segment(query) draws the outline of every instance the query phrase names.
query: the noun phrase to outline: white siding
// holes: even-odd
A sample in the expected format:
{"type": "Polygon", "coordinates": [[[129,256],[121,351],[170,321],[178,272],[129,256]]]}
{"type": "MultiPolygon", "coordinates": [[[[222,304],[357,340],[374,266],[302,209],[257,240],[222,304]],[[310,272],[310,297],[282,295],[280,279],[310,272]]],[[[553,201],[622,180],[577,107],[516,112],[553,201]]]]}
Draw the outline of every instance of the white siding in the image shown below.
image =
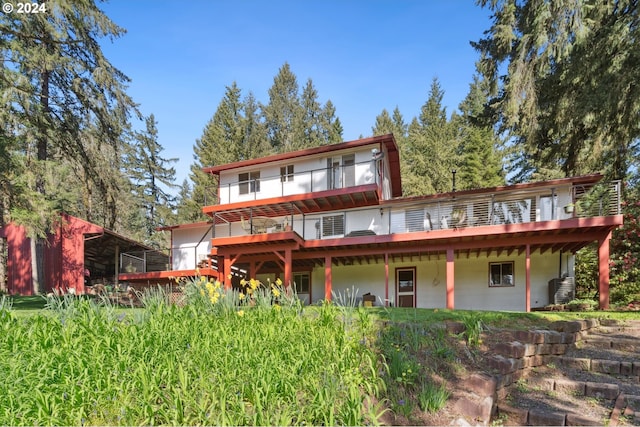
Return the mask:
{"type": "MultiPolygon", "coordinates": [[[[525,311],[526,300],[525,255],[517,256],[514,252],[513,256],[503,257],[481,255],[477,258],[472,254],[468,259],[465,255],[455,260],[455,287],[454,304],[456,309],[525,311]],[[489,287],[489,263],[494,262],[507,262],[514,261],[514,287],[489,287]]],[[[416,267],[416,306],[420,308],[446,308],[446,262],[444,256],[433,256],[429,260],[425,255],[422,260],[389,263],[389,300],[396,301],[395,274],[397,268],[408,267],[416,267]]],[[[384,263],[332,267],[332,292],[344,294],[347,290],[356,289],[360,297],[367,292],[376,295],[376,306],[385,298],[384,263]]],[[[558,254],[544,254],[534,253],[531,257],[531,308],[542,307],[549,304],[548,291],[548,282],[557,276],[560,262],[558,254]]],[[[314,268],[312,275],[312,299],[315,303],[324,298],[324,266],[314,268]]],[[[572,264],[570,256],[568,264],[572,264]]],[[[567,263],[566,257],[563,264],[567,263]]]]}
{"type": "Polygon", "coordinates": [[[206,226],[201,227],[182,229],[176,229],[172,231],[172,269],[177,270],[194,269],[198,261],[205,258],[210,252],[210,229],[206,226]]]}
{"type": "Polygon", "coordinates": [[[327,174],[327,158],[341,159],[343,155],[353,154],[355,158],[354,175],[355,180],[351,185],[375,184],[375,167],[372,158],[371,147],[364,147],[356,151],[350,150],[324,154],[319,156],[300,158],[282,162],[258,165],[254,167],[241,168],[220,172],[220,204],[223,204],[277,197],[285,195],[302,194],[327,190],[328,179],[327,174]],[[240,194],[238,181],[239,174],[253,172],[260,172],[260,191],[255,193],[240,194]],[[280,168],[288,165],[294,165],[294,175],[292,181],[281,182],[280,168]]]}

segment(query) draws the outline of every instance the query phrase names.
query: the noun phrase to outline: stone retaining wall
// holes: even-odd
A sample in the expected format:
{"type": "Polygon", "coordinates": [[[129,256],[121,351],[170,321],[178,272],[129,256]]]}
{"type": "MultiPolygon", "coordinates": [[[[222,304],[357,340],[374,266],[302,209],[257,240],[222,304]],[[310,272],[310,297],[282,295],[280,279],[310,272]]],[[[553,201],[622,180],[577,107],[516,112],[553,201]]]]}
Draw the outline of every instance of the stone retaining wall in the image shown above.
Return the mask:
{"type": "MultiPolygon", "coordinates": [[[[607,348],[631,349],[637,351],[637,344],[635,340],[596,338],[587,336],[590,329],[600,326],[600,322],[595,319],[554,322],[549,330],[513,331],[511,342],[499,343],[492,348],[494,354],[486,359],[488,373],[473,373],[465,380],[465,389],[478,396],[478,399],[462,397],[456,402],[456,407],[467,416],[487,424],[496,412],[507,414],[511,420],[523,425],[600,425],[603,421],[589,419],[580,414],[553,412],[544,412],[534,409],[529,410],[511,407],[500,402],[508,395],[509,387],[521,379],[527,377],[530,369],[552,363],[582,370],[618,375],[635,376],[640,377],[640,362],[618,361],[568,357],[564,356],[568,349],[580,341],[593,343],[599,340],[601,345],[607,348]]],[[[576,395],[606,399],[620,399],[621,394],[618,385],[547,378],[529,383],[542,390],[568,392],[576,395]]],[[[628,396],[624,399],[635,399],[640,401],[640,397],[628,396]]],[[[635,411],[635,419],[640,420],[640,412],[635,411]]]]}

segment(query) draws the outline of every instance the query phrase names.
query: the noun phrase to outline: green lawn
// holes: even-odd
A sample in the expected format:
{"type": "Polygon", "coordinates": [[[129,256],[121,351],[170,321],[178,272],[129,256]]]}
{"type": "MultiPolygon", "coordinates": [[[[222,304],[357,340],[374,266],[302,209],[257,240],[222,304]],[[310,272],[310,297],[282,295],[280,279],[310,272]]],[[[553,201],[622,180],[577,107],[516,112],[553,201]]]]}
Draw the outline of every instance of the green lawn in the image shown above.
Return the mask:
{"type": "Polygon", "coordinates": [[[0,370],[3,374],[0,391],[5,407],[0,413],[0,425],[81,424],[133,425],[137,424],[284,425],[349,425],[376,424],[384,401],[394,413],[409,413],[418,406],[422,411],[437,412],[447,400],[449,391],[432,378],[462,369],[444,330],[435,325],[447,321],[459,321],[468,328],[462,337],[473,350],[483,326],[518,328],[544,328],[551,321],[595,317],[622,320],[639,317],[637,313],[592,312],[586,313],[550,312],[528,313],[342,306],[331,303],[302,308],[297,299],[285,296],[282,288],[274,287],[258,290],[253,294],[224,291],[219,285],[204,281],[187,286],[188,303],[184,306],[171,305],[162,293],[143,295],[144,309],[117,308],[107,303],[101,306],[93,299],[70,296],[51,300],[47,310],[44,297],[0,297],[0,370]],[[423,360],[426,354],[431,355],[429,364],[423,360]]]}

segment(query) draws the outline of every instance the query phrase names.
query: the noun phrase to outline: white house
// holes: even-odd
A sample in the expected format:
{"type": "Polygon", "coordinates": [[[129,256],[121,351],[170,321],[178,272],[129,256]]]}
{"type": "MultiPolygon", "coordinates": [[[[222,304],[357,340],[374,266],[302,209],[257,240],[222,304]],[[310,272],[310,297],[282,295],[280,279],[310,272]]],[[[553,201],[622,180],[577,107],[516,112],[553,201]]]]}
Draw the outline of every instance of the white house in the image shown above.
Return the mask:
{"type": "Polygon", "coordinates": [[[407,198],[402,197],[399,151],[392,134],[205,168],[205,172],[219,177],[218,203],[202,207],[211,221],[172,227],[172,271],[121,275],[120,280],[150,281],[183,275],[204,274],[237,280],[242,276],[273,280],[278,277],[295,287],[299,295],[309,303],[331,298],[332,294],[354,290],[374,295],[377,304],[434,308],[528,311],[571,296],[574,252],[593,241],[598,242],[600,273],[600,307],[608,307],[609,263],[609,241],[612,231],[622,224],[618,182],[603,183],[599,174],[541,182],[407,198]]]}

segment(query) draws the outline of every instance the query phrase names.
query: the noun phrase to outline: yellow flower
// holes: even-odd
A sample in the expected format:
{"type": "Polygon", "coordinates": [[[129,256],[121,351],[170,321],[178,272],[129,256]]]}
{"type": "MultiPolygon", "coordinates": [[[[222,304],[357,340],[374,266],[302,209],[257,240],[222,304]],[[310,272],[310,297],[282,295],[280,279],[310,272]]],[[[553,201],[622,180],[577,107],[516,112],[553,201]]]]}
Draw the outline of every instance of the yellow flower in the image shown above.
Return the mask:
{"type": "Polygon", "coordinates": [[[232,274],[231,273],[227,275],[227,277],[230,281],[232,278],[232,274]]]}
{"type": "Polygon", "coordinates": [[[201,276],[200,279],[200,281],[204,283],[206,281],[206,277],[205,276],[201,276]]]}
{"type": "Polygon", "coordinates": [[[275,283],[277,284],[275,285],[282,286],[282,282],[283,283],[281,279],[279,278],[277,278],[275,283]]]}
{"type": "Polygon", "coordinates": [[[245,296],[241,291],[238,295],[238,296],[240,300],[244,300],[245,296]]]}
{"type": "Polygon", "coordinates": [[[215,283],[214,284],[215,288],[218,289],[221,287],[221,283],[220,281],[216,279],[215,283]]]}
{"type": "Polygon", "coordinates": [[[200,292],[201,296],[204,296],[205,294],[204,290],[202,289],[200,289],[200,292]]]}
{"type": "Polygon", "coordinates": [[[278,289],[274,288],[272,291],[272,292],[275,297],[279,297],[280,295],[280,291],[278,289]]]}
{"type": "Polygon", "coordinates": [[[250,279],[250,285],[251,289],[256,290],[259,285],[260,282],[258,280],[254,279],[250,279]]]}
{"type": "Polygon", "coordinates": [[[245,279],[246,278],[242,278],[240,282],[240,283],[243,287],[246,286],[247,282],[245,279]]]}
{"type": "Polygon", "coordinates": [[[277,304],[276,304],[273,306],[274,310],[279,311],[281,310],[281,306],[277,304]]]}
{"type": "Polygon", "coordinates": [[[218,300],[218,297],[214,295],[215,296],[211,296],[210,299],[211,304],[216,304],[218,300]]]}
{"type": "Polygon", "coordinates": [[[240,310],[237,312],[238,316],[243,317],[244,315],[244,311],[242,310],[240,310]]]}

